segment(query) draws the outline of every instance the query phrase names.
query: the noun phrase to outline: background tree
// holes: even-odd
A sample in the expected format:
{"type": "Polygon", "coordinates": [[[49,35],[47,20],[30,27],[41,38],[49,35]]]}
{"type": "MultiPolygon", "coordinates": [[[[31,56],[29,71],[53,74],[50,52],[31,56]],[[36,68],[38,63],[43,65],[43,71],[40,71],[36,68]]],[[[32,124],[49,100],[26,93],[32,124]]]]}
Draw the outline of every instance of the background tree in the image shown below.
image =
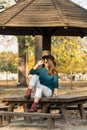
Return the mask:
{"type": "Polygon", "coordinates": [[[25,37],[23,36],[19,36],[17,37],[18,39],[18,49],[19,47],[18,55],[19,59],[18,57],[18,82],[17,86],[27,86],[26,77],[26,69],[27,63],[27,59],[25,51],[26,48],[25,43],[26,45],[25,37]]]}
{"type": "Polygon", "coordinates": [[[82,43],[82,39],[79,37],[52,37],[52,54],[56,57],[55,59],[57,63],[57,69],[59,73],[61,73],[68,74],[71,78],[71,84],[72,82],[72,76],[79,73],[83,73],[83,72],[85,73],[87,69],[86,70],[87,66],[86,68],[87,61],[86,54],[84,52],[82,43]]]}
{"type": "Polygon", "coordinates": [[[18,55],[11,52],[1,52],[0,55],[0,72],[3,72],[1,73],[6,72],[5,75],[6,73],[6,79],[8,83],[8,80],[10,73],[17,73],[17,68],[18,64],[17,60],[18,62],[18,55]],[[13,59],[14,59],[14,60],[13,61],[13,59]]]}
{"type": "Polygon", "coordinates": [[[74,37],[53,37],[52,42],[52,53],[56,58],[58,68],[57,68],[59,72],[67,73],[68,74],[72,71],[74,73],[79,73],[79,69],[78,69],[80,66],[80,62],[82,59],[82,54],[83,56],[82,52],[83,53],[81,44],[81,40],[78,36],[78,38],[76,37],[72,38],[74,37]]]}
{"type": "Polygon", "coordinates": [[[35,62],[36,64],[38,60],[42,59],[42,36],[38,35],[40,36],[35,36],[35,42],[36,40],[35,49],[35,62]]]}
{"type": "Polygon", "coordinates": [[[18,61],[17,63],[18,59],[18,55],[11,52],[1,52],[0,55],[0,72],[7,71],[9,71],[11,73],[16,73],[17,71],[18,61]],[[14,60],[13,61],[13,59],[14,59],[14,60]]]}

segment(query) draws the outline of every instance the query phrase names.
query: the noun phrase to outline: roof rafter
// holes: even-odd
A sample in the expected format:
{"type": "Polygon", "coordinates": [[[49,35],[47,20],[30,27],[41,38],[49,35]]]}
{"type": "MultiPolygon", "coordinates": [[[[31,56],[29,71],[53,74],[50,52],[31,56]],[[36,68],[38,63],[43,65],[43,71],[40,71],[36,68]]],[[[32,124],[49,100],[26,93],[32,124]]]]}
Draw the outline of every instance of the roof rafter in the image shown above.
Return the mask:
{"type": "Polygon", "coordinates": [[[56,0],[52,0],[54,4],[56,9],[57,9],[58,13],[59,17],[60,15],[61,21],[62,22],[64,22],[62,23],[66,25],[69,24],[63,13],[58,5],[56,0]]]}

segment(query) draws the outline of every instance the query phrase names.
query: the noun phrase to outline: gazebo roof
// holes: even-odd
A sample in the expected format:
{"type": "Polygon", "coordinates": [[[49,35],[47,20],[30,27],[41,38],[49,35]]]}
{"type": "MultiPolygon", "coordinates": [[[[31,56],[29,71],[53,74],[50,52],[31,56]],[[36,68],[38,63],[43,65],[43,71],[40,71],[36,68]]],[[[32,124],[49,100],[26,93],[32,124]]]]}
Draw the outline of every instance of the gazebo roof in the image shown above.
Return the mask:
{"type": "Polygon", "coordinates": [[[22,0],[22,1],[18,3],[14,6],[0,13],[0,34],[5,34],[24,35],[45,35],[43,34],[52,35],[59,35],[78,36],[87,36],[87,10],[86,10],[79,6],[69,0],[22,0]]]}

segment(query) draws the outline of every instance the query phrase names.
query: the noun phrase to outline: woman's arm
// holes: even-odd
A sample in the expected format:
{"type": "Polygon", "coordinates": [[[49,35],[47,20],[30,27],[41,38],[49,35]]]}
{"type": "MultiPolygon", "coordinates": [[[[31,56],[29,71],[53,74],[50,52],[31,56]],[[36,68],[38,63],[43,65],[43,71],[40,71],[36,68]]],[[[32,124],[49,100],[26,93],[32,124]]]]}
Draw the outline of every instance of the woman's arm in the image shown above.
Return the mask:
{"type": "Polygon", "coordinates": [[[42,60],[39,60],[35,66],[31,69],[29,73],[31,74],[35,74],[39,75],[41,70],[41,67],[39,67],[43,64],[42,60]]]}
{"type": "Polygon", "coordinates": [[[54,76],[54,88],[53,97],[57,96],[58,94],[58,89],[59,85],[58,81],[59,77],[58,76],[54,76]]]}

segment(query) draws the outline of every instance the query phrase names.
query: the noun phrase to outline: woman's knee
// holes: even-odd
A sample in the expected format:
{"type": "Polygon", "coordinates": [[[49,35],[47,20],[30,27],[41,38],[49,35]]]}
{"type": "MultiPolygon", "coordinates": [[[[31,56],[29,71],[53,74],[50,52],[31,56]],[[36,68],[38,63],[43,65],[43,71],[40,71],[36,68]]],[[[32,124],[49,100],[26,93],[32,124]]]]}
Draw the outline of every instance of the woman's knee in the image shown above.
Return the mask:
{"type": "Polygon", "coordinates": [[[39,80],[39,76],[35,74],[32,76],[32,78],[37,80],[38,78],[39,80]]]}
{"type": "Polygon", "coordinates": [[[35,86],[39,79],[39,76],[37,75],[33,75],[30,80],[29,84],[35,86]]]}
{"type": "Polygon", "coordinates": [[[35,97],[37,97],[41,98],[42,96],[42,87],[41,86],[37,86],[35,94],[35,97]]]}
{"type": "Polygon", "coordinates": [[[50,90],[45,92],[44,91],[43,96],[47,97],[51,97],[52,95],[52,91],[50,90]]]}

